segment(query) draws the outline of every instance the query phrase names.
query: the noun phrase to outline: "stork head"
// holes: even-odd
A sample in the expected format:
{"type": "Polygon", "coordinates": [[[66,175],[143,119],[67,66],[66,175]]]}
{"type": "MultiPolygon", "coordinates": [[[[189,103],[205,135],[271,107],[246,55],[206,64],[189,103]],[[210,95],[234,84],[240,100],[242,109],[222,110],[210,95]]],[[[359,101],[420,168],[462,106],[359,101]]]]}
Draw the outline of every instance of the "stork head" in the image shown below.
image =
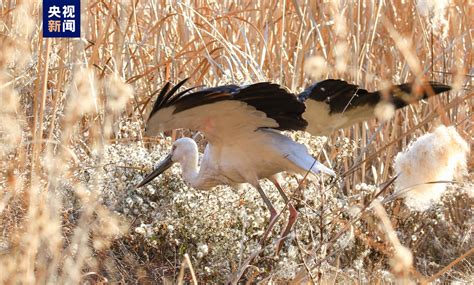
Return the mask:
{"type": "Polygon", "coordinates": [[[177,140],[173,143],[171,152],[162,160],[158,164],[154,170],[144,178],[142,182],[137,185],[137,188],[141,187],[148,183],[165,171],[169,168],[176,162],[185,163],[194,156],[190,154],[197,154],[198,150],[197,144],[194,140],[190,138],[185,137],[177,140]]]}
{"type": "Polygon", "coordinates": [[[189,154],[193,154],[198,152],[198,147],[196,143],[193,139],[186,137],[184,137],[177,140],[173,143],[172,150],[170,154],[171,156],[171,160],[174,162],[178,162],[183,163],[192,156],[189,154]]]}

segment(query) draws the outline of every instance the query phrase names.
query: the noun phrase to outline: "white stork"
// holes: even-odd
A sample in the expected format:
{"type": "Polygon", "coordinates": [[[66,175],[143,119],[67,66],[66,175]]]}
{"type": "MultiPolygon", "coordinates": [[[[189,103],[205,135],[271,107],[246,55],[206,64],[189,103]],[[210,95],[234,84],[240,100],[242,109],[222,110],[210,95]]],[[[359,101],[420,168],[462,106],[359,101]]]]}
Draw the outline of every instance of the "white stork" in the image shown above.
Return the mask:
{"type": "Polygon", "coordinates": [[[306,130],[315,135],[324,135],[335,129],[345,127],[375,116],[379,105],[392,105],[393,109],[400,108],[418,99],[449,90],[449,86],[433,82],[419,88],[419,92],[413,92],[412,83],[393,86],[385,92],[381,91],[370,92],[341,80],[329,79],[313,85],[297,96],[276,84],[268,83],[258,83],[245,86],[228,85],[191,92],[193,88],[177,93],[178,89],[184,84],[186,79],[170,89],[170,82],[165,85],[158,96],[147,123],[146,131],[147,135],[155,135],[160,131],[183,128],[199,131],[204,134],[208,142],[200,165],[198,165],[198,148],[194,140],[187,138],[182,138],[175,141],[170,154],[162,160],[153,172],[146,176],[137,187],[145,185],[167,169],[174,163],[181,163],[184,181],[195,189],[210,189],[218,185],[248,183],[257,189],[270,212],[270,222],[263,236],[263,242],[276,221],[277,212],[259,184],[259,179],[268,178],[273,181],[282,197],[289,207],[290,215],[282,237],[288,234],[297,217],[296,211],[279,185],[275,175],[281,172],[301,174],[322,172],[331,175],[335,175],[333,171],[317,161],[308,152],[305,146],[278,132],[280,130],[306,130]]]}
{"type": "MultiPolygon", "coordinates": [[[[185,80],[170,89],[170,83],[166,84],[158,96],[147,123],[146,134],[155,135],[160,131],[179,128],[186,128],[202,132],[208,140],[200,165],[198,167],[198,148],[194,140],[187,138],[182,138],[175,141],[170,154],[160,162],[154,171],[147,176],[137,187],[143,186],[177,162],[181,164],[183,177],[186,183],[197,189],[209,189],[222,184],[236,185],[242,183],[249,183],[256,188],[270,212],[270,223],[262,238],[262,243],[276,222],[277,212],[259,184],[259,179],[268,178],[276,182],[275,175],[281,172],[297,173],[303,175],[310,171],[313,175],[322,172],[335,176],[333,171],[317,161],[309,154],[305,146],[294,141],[276,130],[303,130],[307,124],[301,115],[306,107],[295,96],[278,85],[269,83],[259,83],[241,87],[232,85],[210,88],[190,93],[190,89],[176,93],[185,80]]],[[[282,197],[289,206],[290,214],[288,224],[282,236],[286,236],[297,217],[297,213],[278,183],[275,183],[282,197]]]]}

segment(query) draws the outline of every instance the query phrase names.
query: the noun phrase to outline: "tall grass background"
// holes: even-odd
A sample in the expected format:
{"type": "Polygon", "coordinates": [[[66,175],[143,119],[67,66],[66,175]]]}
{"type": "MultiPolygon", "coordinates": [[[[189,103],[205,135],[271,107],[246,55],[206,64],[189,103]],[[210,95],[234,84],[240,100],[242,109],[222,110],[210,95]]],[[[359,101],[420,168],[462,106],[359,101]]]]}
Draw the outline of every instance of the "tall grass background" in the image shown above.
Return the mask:
{"type": "MultiPolygon", "coordinates": [[[[0,251],[1,283],[40,284],[44,283],[171,282],[224,282],[240,276],[242,281],[342,282],[350,280],[355,283],[413,280],[420,282],[456,280],[473,281],[472,236],[472,198],[463,191],[472,186],[472,156],[468,163],[468,182],[454,185],[452,192],[435,211],[411,214],[398,200],[366,212],[367,206],[374,198],[377,186],[390,193],[392,186],[382,187],[395,175],[392,165],[395,155],[411,141],[440,124],[453,125],[465,140],[472,144],[473,5],[468,1],[340,1],[125,1],[81,1],[81,39],[44,39],[41,35],[41,1],[0,1],[0,251]],[[253,250],[226,256],[217,241],[209,242],[210,250],[221,254],[230,262],[221,269],[215,260],[198,258],[199,246],[183,245],[172,247],[159,236],[161,229],[152,228],[153,234],[144,239],[142,223],[160,218],[156,210],[148,217],[138,209],[131,213],[120,208],[134,191],[133,185],[169,147],[169,139],[144,137],[143,130],[154,96],[166,81],[176,82],[189,77],[189,86],[273,81],[297,93],[312,82],[328,78],[341,78],[370,90],[381,89],[389,83],[405,83],[420,78],[453,85],[453,91],[397,112],[391,120],[382,124],[374,120],[334,132],[327,140],[298,133],[296,138],[311,146],[318,144],[321,149],[316,155],[340,174],[339,181],[321,182],[314,202],[303,199],[301,208],[320,214],[300,219],[299,227],[311,228],[305,242],[290,241],[298,250],[296,266],[282,274],[285,265],[266,250],[246,267],[244,261],[253,250]],[[388,238],[393,230],[414,256],[413,264],[397,266],[397,243],[388,238]],[[361,213],[351,217],[347,211],[325,211],[345,206],[329,204],[334,197],[361,213]],[[348,229],[353,235],[353,246],[348,249],[335,244],[348,229]],[[110,148],[121,154],[111,163],[110,148]],[[194,271],[178,272],[193,265],[194,271]],[[104,178],[113,182],[104,185],[104,178]],[[364,265],[354,267],[356,261],[364,265]]],[[[183,185],[179,178],[168,176],[156,191],[174,190],[173,185],[183,185]]],[[[184,230],[176,239],[189,242],[184,230]]],[[[187,221],[183,229],[193,226],[187,221]]]]}

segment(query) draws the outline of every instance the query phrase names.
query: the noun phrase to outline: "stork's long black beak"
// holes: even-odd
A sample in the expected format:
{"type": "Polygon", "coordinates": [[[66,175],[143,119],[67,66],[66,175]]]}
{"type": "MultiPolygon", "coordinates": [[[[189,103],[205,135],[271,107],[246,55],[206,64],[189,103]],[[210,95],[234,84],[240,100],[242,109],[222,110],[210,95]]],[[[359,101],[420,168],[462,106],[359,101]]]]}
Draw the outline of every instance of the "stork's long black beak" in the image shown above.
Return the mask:
{"type": "Polygon", "coordinates": [[[139,183],[136,187],[137,188],[141,187],[145,185],[151,181],[173,165],[174,162],[172,160],[172,154],[170,153],[162,160],[154,170],[143,179],[143,181],[139,183]]]}

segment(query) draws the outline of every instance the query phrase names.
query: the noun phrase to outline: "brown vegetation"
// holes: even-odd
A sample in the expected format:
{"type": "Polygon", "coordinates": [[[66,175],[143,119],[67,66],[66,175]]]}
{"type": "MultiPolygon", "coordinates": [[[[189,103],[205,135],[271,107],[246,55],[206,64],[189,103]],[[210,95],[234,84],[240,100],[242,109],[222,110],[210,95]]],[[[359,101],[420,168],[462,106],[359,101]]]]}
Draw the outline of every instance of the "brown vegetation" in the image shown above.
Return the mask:
{"type": "MultiPolygon", "coordinates": [[[[218,283],[233,279],[239,271],[243,272],[242,282],[332,282],[373,283],[402,281],[473,282],[472,156],[469,161],[467,181],[452,184],[440,203],[423,212],[410,212],[400,200],[371,204],[376,199],[393,192],[393,158],[413,140],[441,123],[453,126],[472,145],[472,30],[473,5],[463,1],[430,1],[382,1],[204,1],[82,1],[82,39],[42,39],[41,34],[41,1],[0,1],[0,283],[42,284],[127,282],[159,283],[197,280],[204,283],[218,283]],[[262,203],[253,189],[222,187],[208,193],[186,188],[176,168],[140,191],[133,188],[170,147],[169,137],[143,137],[144,124],[156,91],[168,80],[175,82],[190,76],[189,86],[271,81],[299,91],[311,82],[326,78],[342,78],[371,90],[382,87],[389,82],[402,83],[420,77],[450,84],[455,88],[452,92],[406,108],[380,128],[375,120],[335,132],[329,137],[311,137],[303,132],[290,135],[308,145],[321,161],[333,165],[339,179],[304,184],[299,201],[300,219],[279,256],[274,256],[273,245],[268,246],[246,267],[245,259],[258,251],[258,239],[268,218],[262,203]],[[193,265],[195,274],[183,269],[193,265]]],[[[298,185],[292,176],[285,187],[295,189],[298,185]]],[[[276,195],[276,190],[268,183],[267,190],[276,195]]]]}

